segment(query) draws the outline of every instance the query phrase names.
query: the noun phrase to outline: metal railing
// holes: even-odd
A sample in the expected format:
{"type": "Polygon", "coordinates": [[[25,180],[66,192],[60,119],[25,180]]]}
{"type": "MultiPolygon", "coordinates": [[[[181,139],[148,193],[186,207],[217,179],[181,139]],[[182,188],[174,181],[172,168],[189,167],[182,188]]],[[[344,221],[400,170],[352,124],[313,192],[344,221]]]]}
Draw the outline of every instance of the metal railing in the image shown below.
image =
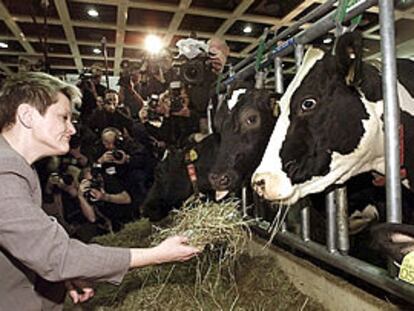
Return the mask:
{"type": "MultiPolygon", "coordinates": [[[[307,254],[343,270],[395,295],[410,301],[414,300],[414,286],[408,284],[391,277],[387,271],[347,255],[349,248],[348,219],[348,210],[346,196],[346,188],[340,188],[326,195],[327,239],[325,247],[310,240],[310,230],[309,211],[306,207],[301,213],[301,230],[300,237],[287,231],[285,225],[275,239],[298,249],[307,254]]],[[[399,109],[396,90],[396,69],[394,35],[394,2],[387,0],[379,0],[382,60],[384,70],[383,79],[385,127],[386,182],[387,192],[387,222],[401,222],[401,200],[399,150],[398,128],[399,122],[399,109]]],[[[280,58],[294,51],[296,58],[296,65],[300,64],[303,53],[302,46],[326,33],[335,27],[335,21],[336,9],[323,17],[311,27],[295,35],[274,49],[274,44],[285,37],[281,35],[295,32],[304,21],[310,16],[314,17],[324,10],[328,11],[333,5],[335,1],[326,1],[319,11],[309,13],[302,19],[266,44],[267,53],[265,59],[261,64],[261,69],[274,64],[275,70],[275,89],[277,93],[283,92],[282,62],[280,58]]],[[[235,66],[235,73],[223,81],[223,86],[227,86],[238,79],[245,79],[255,73],[254,54],[235,66]]],[[[379,2],[374,0],[362,0],[347,10],[344,21],[348,21],[379,2]]],[[[396,1],[396,6],[403,6],[414,5],[414,1],[396,1]]]]}

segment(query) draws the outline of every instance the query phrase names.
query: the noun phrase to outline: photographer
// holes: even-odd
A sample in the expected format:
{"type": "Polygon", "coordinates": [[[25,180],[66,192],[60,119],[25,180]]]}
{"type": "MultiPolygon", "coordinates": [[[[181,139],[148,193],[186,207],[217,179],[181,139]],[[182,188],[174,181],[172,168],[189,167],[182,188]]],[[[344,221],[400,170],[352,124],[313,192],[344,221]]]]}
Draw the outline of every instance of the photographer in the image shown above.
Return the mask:
{"type": "Polygon", "coordinates": [[[119,89],[119,101],[122,102],[129,111],[131,119],[138,120],[139,118],[138,114],[143,105],[143,99],[139,92],[139,85],[141,80],[141,76],[140,71],[141,65],[138,63],[131,63],[127,60],[121,61],[121,66],[122,70],[118,84],[120,88],[119,89]]]}
{"type": "MultiPolygon", "coordinates": [[[[190,38],[178,41],[177,46],[179,50],[179,56],[171,70],[169,88],[166,97],[166,101],[170,107],[170,114],[181,121],[175,122],[171,120],[172,128],[179,132],[187,134],[194,132],[200,132],[207,135],[208,129],[206,120],[207,116],[207,107],[210,100],[210,92],[224,67],[229,51],[227,44],[222,40],[218,38],[213,38],[207,43],[190,38]],[[186,117],[188,118],[184,123],[181,117],[186,117]]],[[[178,134],[181,139],[186,135],[178,134]]],[[[213,106],[215,103],[215,98],[213,98],[213,106]]],[[[173,135],[177,138],[177,133],[173,135]]]]}
{"type": "Polygon", "coordinates": [[[105,173],[114,177],[121,181],[132,197],[132,204],[134,209],[134,213],[137,213],[139,204],[143,201],[148,190],[152,185],[154,169],[156,164],[156,161],[150,150],[128,138],[124,137],[118,129],[109,127],[103,130],[101,138],[103,149],[95,162],[101,164],[105,173]]]}
{"type": "Polygon", "coordinates": [[[107,127],[114,127],[118,129],[122,132],[131,135],[133,132],[133,123],[132,119],[127,116],[121,109],[119,103],[119,96],[116,91],[111,89],[105,92],[104,101],[104,110],[95,110],[91,116],[89,120],[88,125],[93,132],[97,135],[100,135],[103,129],[107,127]]]}
{"type": "Polygon", "coordinates": [[[141,78],[138,91],[144,99],[148,99],[152,95],[159,95],[164,92],[165,92],[168,86],[167,79],[168,73],[171,68],[171,57],[168,55],[163,55],[156,58],[148,58],[144,63],[141,69],[141,78]]]}
{"type": "Polygon", "coordinates": [[[91,168],[84,169],[84,177],[79,186],[78,197],[83,214],[91,223],[95,223],[100,220],[106,222],[108,231],[113,232],[119,231],[125,223],[132,220],[133,213],[131,204],[132,200],[130,195],[115,176],[106,174],[102,167],[96,164],[91,168]]]}
{"type": "Polygon", "coordinates": [[[86,121],[97,107],[97,99],[99,96],[103,98],[106,90],[106,87],[101,84],[103,72],[102,68],[100,64],[93,64],[89,70],[85,70],[81,73],[80,77],[80,81],[77,86],[78,86],[82,93],[82,104],[80,109],[82,121],[86,121]]]}

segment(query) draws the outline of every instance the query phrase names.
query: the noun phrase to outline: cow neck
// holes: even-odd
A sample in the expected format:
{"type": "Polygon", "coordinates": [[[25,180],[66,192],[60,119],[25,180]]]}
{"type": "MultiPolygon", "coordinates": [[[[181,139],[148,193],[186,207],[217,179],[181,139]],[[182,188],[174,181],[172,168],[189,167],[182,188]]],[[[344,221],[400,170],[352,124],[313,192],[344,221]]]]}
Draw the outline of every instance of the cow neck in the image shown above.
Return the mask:
{"type": "Polygon", "coordinates": [[[193,190],[194,193],[197,197],[200,193],[198,183],[197,171],[194,162],[198,159],[198,155],[195,149],[193,148],[185,152],[185,154],[184,161],[186,165],[187,173],[191,183],[193,190]]]}

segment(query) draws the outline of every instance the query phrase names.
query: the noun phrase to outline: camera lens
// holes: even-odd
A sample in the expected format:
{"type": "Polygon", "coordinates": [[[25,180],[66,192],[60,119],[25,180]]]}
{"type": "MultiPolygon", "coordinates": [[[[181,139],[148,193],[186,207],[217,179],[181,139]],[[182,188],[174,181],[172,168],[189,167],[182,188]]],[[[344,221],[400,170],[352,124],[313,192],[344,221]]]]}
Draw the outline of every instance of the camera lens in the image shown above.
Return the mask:
{"type": "Polygon", "coordinates": [[[112,149],[112,156],[113,156],[115,160],[119,161],[122,160],[123,156],[123,153],[118,150],[114,149],[113,151],[112,149]]]}

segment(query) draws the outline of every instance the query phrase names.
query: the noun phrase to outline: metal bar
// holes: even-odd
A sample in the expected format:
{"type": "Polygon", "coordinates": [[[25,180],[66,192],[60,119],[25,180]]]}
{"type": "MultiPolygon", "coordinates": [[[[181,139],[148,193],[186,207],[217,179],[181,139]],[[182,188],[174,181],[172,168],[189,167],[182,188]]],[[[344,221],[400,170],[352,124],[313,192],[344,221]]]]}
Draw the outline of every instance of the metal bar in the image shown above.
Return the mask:
{"type": "Polygon", "coordinates": [[[248,187],[244,186],[242,188],[242,214],[243,218],[247,217],[247,188],[248,187]]]}
{"type": "Polygon", "coordinates": [[[382,0],[379,1],[380,21],[380,26],[382,61],[383,70],[382,79],[384,103],[385,142],[386,184],[387,222],[401,223],[402,219],[401,206],[401,190],[399,153],[399,131],[400,117],[397,93],[397,82],[395,50],[394,8],[394,1],[382,0]]]}
{"type": "Polygon", "coordinates": [[[343,254],[347,254],[349,250],[350,245],[349,241],[348,218],[348,211],[347,192],[347,188],[344,186],[335,190],[336,199],[337,205],[337,211],[338,241],[338,250],[343,254]]]}
{"type": "MultiPolygon", "coordinates": [[[[297,22],[287,29],[278,35],[274,37],[271,41],[267,42],[265,47],[265,51],[269,50],[272,47],[279,41],[284,39],[290,35],[294,32],[299,29],[299,27],[306,23],[315,18],[323,15],[329,11],[333,6],[336,0],[328,0],[323,4],[303,17],[297,22]]],[[[250,62],[255,60],[257,52],[250,54],[247,58],[236,64],[235,69],[237,71],[250,62]]]]}
{"type": "Polygon", "coordinates": [[[295,47],[295,64],[297,69],[299,69],[299,68],[302,63],[303,58],[304,54],[304,45],[302,44],[297,44],[295,47]]]}
{"type": "Polygon", "coordinates": [[[327,194],[325,198],[326,212],[327,221],[326,240],[326,246],[328,251],[332,253],[337,251],[336,238],[337,229],[336,224],[336,214],[335,195],[334,191],[332,191],[327,194]]]}
{"type": "Polygon", "coordinates": [[[332,253],[328,251],[321,245],[311,241],[304,243],[300,238],[293,234],[286,231],[282,231],[276,235],[275,240],[282,242],[303,252],[351,274],[391,293],[408,301],[411,302],[414,296],[414,286],[390,277],[386,270],[377,267],[347,255],[342,255],[338,252],[332,253]]]}
{"type": "Polygon", "coordinates": [[[275,78],[275,92],[279,94],[283,94],[284,92],[283,74],[282,61],[280,57],[276,57],[274,60],[274,66],[275,70],[274,74],[275,78]]]}
{"type": "Polygon", "coordinates": [[[305,206],[307,207],[302,208],[301,213],[301,236],[302,240],[306,242],[310,240],[310,210],[309,206],[305,206]]]}
{"type": "MultiPolygon", "coordinates": [[[[274,49],[267,54],[267,60],[262,63],[261,67],[267,67],[273,60],[273,58],[277,56],[282,57],[292,52],[295,44],[305,44],[317,38],[335,27],[335,23],[336,9],[334,11],[326,15],[312,26],[296,35],[288,40],[283,44],[274,49]]],[[[376,4],[379,0],[367,0],[359,2],[349,9],[344,21],[345,22],[362,13],[367,9],[376,4]]],[[[227,78],[222,84],[226,85],[230,84],[238,79],[242,80],[252,75],[255,71],[255,64],[251,63],[239,71],[232,77],[227,78]]]]}

